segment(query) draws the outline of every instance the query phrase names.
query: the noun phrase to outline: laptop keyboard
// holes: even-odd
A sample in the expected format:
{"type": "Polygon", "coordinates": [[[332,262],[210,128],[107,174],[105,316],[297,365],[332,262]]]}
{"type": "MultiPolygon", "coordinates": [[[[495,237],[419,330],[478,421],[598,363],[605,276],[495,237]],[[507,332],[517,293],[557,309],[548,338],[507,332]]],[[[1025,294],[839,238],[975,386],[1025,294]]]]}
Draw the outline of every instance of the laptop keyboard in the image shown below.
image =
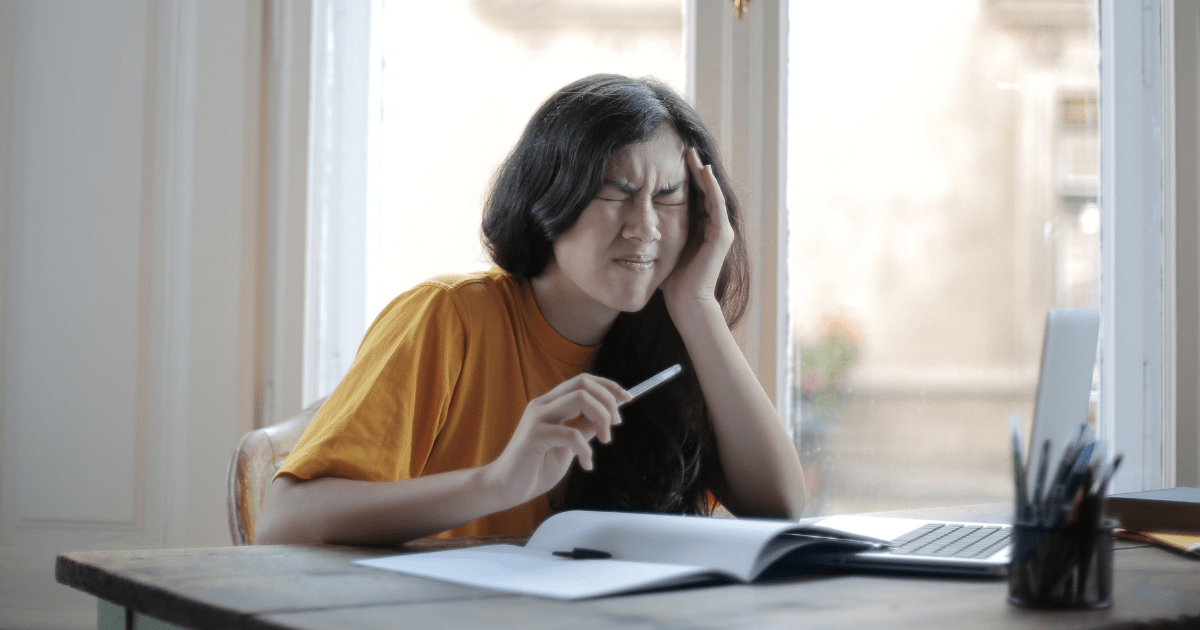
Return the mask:
{"type": "Polygon", "coordinates": [[[966,558],[986,558],[1003,549],[1009,544],[1011,527],[940,524],[934,523],[920,527],[890,542],[895,546],[890,553],[900,555],[966,558]]]}

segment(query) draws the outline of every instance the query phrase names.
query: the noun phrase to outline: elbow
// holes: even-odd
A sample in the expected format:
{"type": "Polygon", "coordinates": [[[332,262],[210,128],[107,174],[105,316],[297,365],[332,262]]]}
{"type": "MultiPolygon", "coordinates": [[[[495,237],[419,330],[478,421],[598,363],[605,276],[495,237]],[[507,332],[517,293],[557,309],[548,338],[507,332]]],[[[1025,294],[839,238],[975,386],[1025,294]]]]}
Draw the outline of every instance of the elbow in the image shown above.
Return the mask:
{"type": "Polygon", "coordinates": [[[279,477],[269,486],[255,519],[253,540],[255,545],[288,544],[320,544],[327,542],[304,527],[303,511],[297,507],[304,504],[303,498],[298,495],[304,483],[288,477],[279,477]]]}
{"type": "Polygon", "coordinates": [[[796,484],[781,484],[772,492],[761,492],[751,495],[736,495],[726,492],[719,500],[731,513],[739,517],[774,519],[797,521],[802,517],[807,501],[807,493],[803,482],[796,484]]]}
{"type": "Polygon", "coordinates": [[[280,527],[276,515],[269,511],[259,511],[258,516],[254,525],[254,533],[253,544],[258,545],[291,544],[299,541],[289,539],[286,534],[286,528],[280,527]]]}
{"type": "Polygon", "coordinates": [[[803,472],[801,478],[801,482],[798,488],[789,493],[786,504],[787,515],[785,518],[792,520],[798,520],[803,517],[803,513],[807,504],[807,487],[803,480],[803,472]]]}
{"type": "Polygon", "coordinates": [[[256,517],[254,528],[253,544],[258,545],[289,544],[301,542],[288,535],[288,529],[277,510],[273,509],[265,500],[256,517]]]}
{"type": "Polygon", "coordinates": [[[790,481],[782,491],[784,508],[787,514],[785,518],[792,520],[799,520],[802,516],[807,504],[807,486],[805,474],[797,458],[796,467],[796,473],[790,481]]]}
{"type": "Polygon", "coordinates": [[[758,483],[738,493],[727,492],[725,498],[729,501],[721,501],[735,514],[748,517],[776,519],[796,521],[802,518],[807,502],[807,490],[804,475],[797,458],[794,468],[783,474],[771,475],[771,483],[758,483]]]}
{"type": "Polygon", "coordinates": [[[781,489],[776,500],[764,504],[753,510],[755,516],[762,518],[768,518],[784,520],[797,521],[802,518],[807,503],[807,493],[802,483],[798,489],[791,488],[781,489]]]}

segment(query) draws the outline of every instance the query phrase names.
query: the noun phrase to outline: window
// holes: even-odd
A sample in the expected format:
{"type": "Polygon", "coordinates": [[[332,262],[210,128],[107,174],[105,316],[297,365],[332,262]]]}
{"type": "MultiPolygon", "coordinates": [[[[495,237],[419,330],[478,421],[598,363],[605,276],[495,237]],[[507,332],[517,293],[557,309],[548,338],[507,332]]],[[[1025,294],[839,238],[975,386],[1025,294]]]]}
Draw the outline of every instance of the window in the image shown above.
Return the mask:
{"type": "Polygon", "coordinates": [[[346,373],[368,324],[397,294],[434,275],[484,270],[490,265],[479,238],[482,205],[494,170],[517,140],[532,112],[555,90],[587,74],[602,72],[655,76],[682,91],[684,87],[683,4],[678,0],[584,2],[564,0],[537,5],[501,0],[451,0],[423,5],[418,12],[408,2],[377,0],[369,5],[319,1],[315,2],[313,152],[310,226],[318,227],[310,241],[310,350],[306,365],[306,403],[327,395],[346,373]]]}
{"type": "Polygon", "coordinates": [[[398,293],[434,275],[486,269],[489,263],[478,236],[482,205],[494,171],[518,138],[531,114],[554,91],[579,77],[598,72],[657,76],[679,89],[683,89],[682,6],[678,0],[651,2],[550,2],[531,8],[526,3],[501,0],[457,0],[425,4],[417,20],[410,2],[384,0],[371,17],[378,44],[372,56],[371,142],[377,146],[369,171],[367,316],[369,320],[398,293]]]}
{"type": "MultiPolygon", "coordinates": [[[[631,64],[644,62],[650,49],[662,51],[680,78],[670,79],[692,96],[722,143],[731,171],[742,185],[758,291],[744,334],[747,357],[791,424],[801,414],[792,412],[792,370],[804,353],[791,360],[791,317],[799,323],[797,338],[809,348],[820,346],[824,331],[844,330],[858,336],[859,349],[849,370],[861,372],[846,381],[859,390],[832,389],[844,409],[877,405],[862,395],[875,387],[881,400],[902,393],[882,386],[888,378],[907,387],[908,415],[922,420],[943,407],[962,418],[987,407],[1000,429],[995,438],[974,432],[970,441],[1002,448],[1008,412],[1018,411],[1028,422],[1032,409],[1028,396],[1034,384],[1044,309],[1052,305],[1075,306],[1099,304],[1104,321],[1100,381],[1103,385],[1097,411],[1101,431],[1121,443],[1127,457],[1118,489],[1158,488],[1167,478],[1163,447],[1172,447],[1173,416],[1163,412],[1163,391],[1170,388],[1170,361],[1162,357],[1164,329],[1174,316],[1157,278],[1164,273],[1161,235],[1143,227],[1163,224],[1169,216],[1153,183],[1163,177],[1161,137],[1154,127],[1163,96],[1158,53],[1159,3],[1128,4],[1067,0],[1055,2],[941,2],[918,12],[905,3],[889,3],[842,18],[834,14],[839,5],[798,0],[754,4],[744,22],[735,19],[727,3],[685,2],[681,28],[679,4],[614,0],[620,9],[571,21],[569,7],[584,11],[595,3],[563,1],[536,15],[534,25],[516,2],[447,2],[443,18],[421,13],[420,24],[435,25],[450,21],[475,34],[463,46],[488,39],[487,50],[532,56],[537,51],[551,51],[551,60],[565,57],[560,46],[587,45],[614,53],[631,64]],[[911,352],[927,361],[917,370],[902,364],[907,337],[930,331],[896,322],[884,327],[860,306],[879,299],[854,296],[842,306],[832,300],[813,300],[822,282],[838,291],[837,282],[806,277],[812,263],[791,271],[785,261],[789,232],[801,256],[825,250],[836,260],[838,244],[865,247],[871,231],[836,225],[807,230],[803,213],[789,219],[783,209],[785,102],[810,108],[792,122],[798,137],[832,135],[812,117],[823,106],[815,98],[830,91],[845,110],[881,113],[897,121],[902,108],[914,114],[916,88],[925,89],[949,116],[942,120],[925,111],[903,123],[914,149],[911,154],[877,145],[878,135],[859,146],[833,146],[852,166],[838,176],[851,193],[879,197],[878,179],[907,184],[900,175],[933,163],[941,167],[932,180],[941,187],[909,194],[901,209],[913,213],[933,205],[942,212],[936,225],[897,222],[873,236],[895,257],[897,277],[917,277],[921,284],[889,287],[899,294],[908,293],[899,314],[924,318],[912,293],[919,289],[936,296],[945,285],[963,289],[943,311],[964,311],[973,325],[996,319],[978,304],[1010,309],[1006,332],[972,337],[949,330],[931,346],[911,352]],[[951,255],[959,245],[953,240],[980,234],[1008,242],[1010,267],[1020,264],[1001,292],[993,281],[970,282],[969,266],[951,255]],[[881,60],[893,68],[925,60],[916,76],[886,76],[874,83],[868,82],[874,52],[889,38],[892,26],[871,30],[866,23],[884,14],[901,25],[911,13],[921,15],[910,40],[925,48],[881,60]],[[872,37],[849,47],[840,42],[793,52],[792,61],[807,78],[787,78],[788,24],[793,26],[792,44],[806,45],[796,34],[816,38],[845,24],[872,37]],[[1025,212],[1001,238],[989,234],[987,222],[956,223],[978,205],[992,221],[1003,208],[1025,212]],[[841,76],[821,90],[814,87],[827,68],[803,66],[802,52],[817,62],[856,61],[865,71],[841,76]],[[975,138],[984,145],[966,143],[962,136],[977,124],[986,128],[998,120],[1006,126],[975,138]],[[969,87],[967,104],[955,102],[942,83],[969,87]],[[981,358],[998,349],[1007,358],[978,361],[967,371],[957,357],[981,358]],[[942,381],[943,396],[919,393],[922,382],[942,381]],[[659,44],[632,43],[656,28],[664,35],[659,44]],[[803,298],[793,312],[789,307],[789,274],[797,280],[792,292],[803,298]],[[912,274],[912,262],[942,266],[930,274],[912,274]],[[619,28],[610,22],[633,10],[639,17],[619,28]],[[935,81],[928,72],[960,70],[946,82],[935,81]],[[972,199],[970,183],[1000,199],[972,199]],[[1101,78],[1096,76],[1096,26],[1100,32],[1101,78]],[[906,93],[898,106],[884,98],[888,91],[906,93]],[[931,142],[955,149],[946,157],[931,150],[931,142]],[[1006,188],[1001,182],[1026,183],[1034,177],[1033,188],[1006,188]],[[970,47],[985,39],[992,53],[970,47]],[[1017,259],[1017,246],[1029,248],[1023,261],[1017,259]],[[1097,143],[1102,145],[1099,170],[1094,157],[1097,143]],[[1132,374],[1129,366],[1147,366],[1143,374],[1132,374]],[[964,161],[970,182],[958,178],[964,161]],[[1029,284],[1025,293],[1016,292],[1017,281],[1029,284]],[[980,164],[1000,163],[994,173],[980,164]],[[1066,64],[1044,66],[1047,57],[1066,64]],[[671,58],[681,47],[689,54],[671,58]],[[877,340],[894,339],[896,348],[877,340]],[[930,243],[951,243],[939,250],[930,243]],[[939,45],[945,55],[930,53],[939,45]],[[878,169],[890,162],[898,168],[878,169]]],[[[325,74],[321,65],[353,49],[338,42],[363,41],[373,47],[353,53],[365,59],[386,60],[380,32],[389,19],[411,26],[418,21],[410,10],[378,0],[354,14],[338,3],[318,1],[314,11],[313,76],[328,79],[314,84],[313,113],[314,165],[310,170],[311,227],[308,278],[320,278],[322,270],[349,258],[338,253],[349,247],[379,258],[392,254],[367,245],[367,236],[413,229],[407,210],[388,226],[380,181],[362,185],[369,194],[355,206],[327,193],[320,164],[355,163],[321,152],[336,144],[320,132],[337,127],[360,135],[348,145],[378,178],[386,149],[366,142],[383,136],[388,114],[363,106],[324,117],[320,109],[342,90],[336,81],[349,76],[364,93],[371,83],[348,72],[325,74]],[[355,212],[362,208],[358,240],[330,238],[337,223],[355,212]]],[[[306,345],[314,350],[305,366],[309,402],[333,387],[356,347],[366,320],[407,281],[371,276],[364,264],[349,274],[361,279],[349,298],[336,298],[329,289],[347,284],[324,280],[325,293],[310,287],[307,319],[323,326],[341,315],[358,333],[322,339],[309,328],[306,345]],[[336,366],[322,372],[322,361],[336,366]]],[[[569,79],[594,69],[668,75],[662,67],[603,65],[534,72],[547,78],[544,87],[514,83],[496,98],[529,98],[528,105],[503,105],[515,118],[501,145],[469,147],[470,160],[449,160],[455,168],[468,162],[494,167],[537,101],[569,79]],[[475,156],[492,150],[490,159],[475,156]]],[[[900,505],[1007,499],[1008,483],[993,452],[988,481],[959,494],[905,494],[900,505]]],[[[869,478],[856,506],[883,508],[879,479],[910,475],[912,468],[888,467],[869,478]]],[[[883,127],[864,116],[842,123],[845,134],[878,131],[883,127]]],[[[981,247],[967,252],[975,269],[1000,249],[980,236],[981,247]]],[[[415,279],[457,268],[430,255],[428,271],[412,272],[415,279]]],[[[426,216],[440,213],[443,208],[435,193],[416,205],[426,216]]],[[[426,46],[404,60],[423,59],[458,54],[426,46]]],[[[403,154],[416,171],[446,163],[403,154]]],[[[865,258],[828,266],[849,275],[865,258]]],[[[401,135],[416,131],[401,129],[419,113],[393,117],[401,135]]],[[[927,423],[912,425],[929,431],[928,446],[944,436],[927,423]]],[[[373,72],[404,74],[386,65],[362,63],[373,72]]],[[[467,265],[483,265],[477,250],[460,258],[467,265]]],[[[822,158],[795,153],[790,159],[820,165],[822,158]]],[[[462,121],[467,102],[447,103],[462,121]]],[[[464,93],[456,87],[436,92],[451,100],[464,93]]],[[[468,223],[472,232],[455,242],[474,243],[475,221],[468,223]]],[[[812,187],[800,190],[811,201],[822,196],[812,187]]],[[[926,450],[923,461],[938,461],[940,455],[926,450]]],[[[845,215],[814,217],[836,223],[845,215]]],[[[820,429],[800,422],[800,433],[820,429]]],[[[486,181],[489,173],[460,180],[486,181]]],[[[817,455],[828,457],[831,441],[817,455]]],[[[801,390],[795,408],[805,404],[801,390]]],[[[449,234],[426,228],[424,233],[449,234]]]]}
{"type": "Polygon", "coordinates": [[[790,269],[796,366],[794,409],[800,416],[799,444],[809,478],[812,514],[1007,501],[1012,491],[1007,418],[1018,413],[1029,436],[1046,310],[1053,307],[1099,307],[1099,56],[1094,3],[963,2],[958,0],[827,2],[791,1],[788,200],[794,252],[790,269]]]}

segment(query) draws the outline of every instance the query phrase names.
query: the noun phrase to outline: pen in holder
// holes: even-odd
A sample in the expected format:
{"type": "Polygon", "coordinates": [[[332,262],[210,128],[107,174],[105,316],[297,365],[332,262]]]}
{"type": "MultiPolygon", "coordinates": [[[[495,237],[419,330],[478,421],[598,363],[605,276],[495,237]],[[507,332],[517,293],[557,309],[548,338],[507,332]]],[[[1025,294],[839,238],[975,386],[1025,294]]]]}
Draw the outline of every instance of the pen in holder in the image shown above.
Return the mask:
{"type": "Polygon", "coordinates": [[[1014,472],[1017,492],[1010,565],[1008,574],[1010,603],[1027,607],[1078,609],[1105,608],[1111,606],[1112,576],[1113,522],[1104,518],[1104,501],[1108,483],[1121,461],[1121,455],[1102,465],[1094,454],[1098,449],[1089,429],[1084,425],[1075,440],[1065,449],[1053,475],[1048,478],[1050,442],[1043,442],[1031,496],[1027,488],[1026,471],[1021,459],[1019,424],[1013,420],[1014,472]]]}

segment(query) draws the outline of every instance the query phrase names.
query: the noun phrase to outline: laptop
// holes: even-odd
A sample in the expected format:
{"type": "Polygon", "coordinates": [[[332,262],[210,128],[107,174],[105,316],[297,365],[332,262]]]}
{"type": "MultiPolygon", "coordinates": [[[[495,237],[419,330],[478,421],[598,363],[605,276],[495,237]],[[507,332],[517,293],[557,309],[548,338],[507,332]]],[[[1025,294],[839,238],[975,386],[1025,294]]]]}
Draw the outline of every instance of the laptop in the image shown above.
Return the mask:
{"type": "MultiPolygon", "coordinates": [[[[1010,525],[957,521],[931,520],[865,515],[839,515],[804,519],[804,523],[831,530],[888,541],[891,548],[847,554],[812,555],[795,560],[802,564],[895,572],[949,575],[1005,575],[1010,559],[1010,525]]],[[[1054,463],[1061,455],[1062,447],[1087,419],[1093,373],[1099,335],[1099,312],[1095,309],[1053,309],[1047,316],[1035,409],[1031,445],[1039,445],[1048,438],[1052,445],[1049,461],[1054,463]]],[[[1026,457],[1027,470],[1036,470],[1040,448],[1031,448],[1036,458],[1026,457]]]]}

